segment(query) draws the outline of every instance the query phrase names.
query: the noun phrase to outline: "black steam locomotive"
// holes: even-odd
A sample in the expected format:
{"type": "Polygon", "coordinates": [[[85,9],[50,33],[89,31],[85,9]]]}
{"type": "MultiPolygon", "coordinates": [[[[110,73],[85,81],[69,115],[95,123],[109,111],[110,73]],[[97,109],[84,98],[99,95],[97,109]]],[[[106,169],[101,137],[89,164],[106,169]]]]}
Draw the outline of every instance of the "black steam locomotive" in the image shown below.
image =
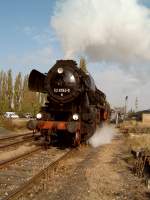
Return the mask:
{"type": "Polygon", "coordinates": [[[71,139],[72,144],[75,146],[79,145],[82,141],[86,141],[95,131],[97,126],[103,121],[108,119],[109,115],[109,104],[107,103],[105,94],[101,91],[96,88],[93,78],[89,74],[84,72],[82,69],[78,68],[76,62],[72,60],[58,60],[54,66],[49,70],[47,74],[43,74],[35,70],[30,73],[28,85],[31,91],[39,92],[47,94],[47,101],[43,107],[41,107],[41,111],[37,115],[37,120],[34,127],[35,131],[40,131],[42,135],[48,143],[51,143],[54,137],[58,137],[64,135],[71,139]]]}

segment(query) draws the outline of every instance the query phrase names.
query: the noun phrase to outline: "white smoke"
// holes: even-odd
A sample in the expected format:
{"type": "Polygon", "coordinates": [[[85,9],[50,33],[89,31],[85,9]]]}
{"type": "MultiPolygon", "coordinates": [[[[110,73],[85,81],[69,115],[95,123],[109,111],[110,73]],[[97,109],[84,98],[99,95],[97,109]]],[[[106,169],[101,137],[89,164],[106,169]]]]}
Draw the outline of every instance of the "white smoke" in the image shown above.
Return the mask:
{"type": "Polygon", "coordinates": [[[125,63],[133,63],[146,61],[150,61],[150,10],[140,4],[139,4],[137,0],[59,0],[57,4],[54,15],[51,20],[52,25],[56,31],[58,36],[61,41],[65,54],[67,58],[71,58],[72,56],[85,54],[90,61],[103,61],[125,63]]]}
{"type": "Polygon", "coordinates": [[[149,108],[149,104],[148,100],[150,97],[150,93],[148,93],[150,81],[149,79],[150,71],[150,10],[138,2],[143,0],[65,0],[58,0],[56,6],[54,14],[51,19],[51,23],[63,47],[65,58],[74,58],[80,56],[86,57],[89,62],[98,64],[98,70],[94,67],[89,70],[92,70],[94,79],[98,82],[97,86],[111,96],[110,99],[114,98],[114,101],[110,102],[116,105],[119,101],[122,102],[125,95],[129,95],[130,107],[134,108],[134,99],[138,96],[140,100],[141,108],[149,108]],[[112,68],[111,65],[119,67],[117,68],[112,68]],[[114,72],[110,73],[109,70],[114,70],[114,72]],[[131,83],[131,79],[136,81],[131,83]]]}
{"type": "Polygon", "coordinates": [[[110,126],[106,125],[104,125],[104,127],[97,129],[94,135],[89,139],[89,144],[94,147],[95,147],[95,148],[104,144],[106,144],[110,143],[112,139],[113,139],[116,134],[116,130],[110,126]]]}

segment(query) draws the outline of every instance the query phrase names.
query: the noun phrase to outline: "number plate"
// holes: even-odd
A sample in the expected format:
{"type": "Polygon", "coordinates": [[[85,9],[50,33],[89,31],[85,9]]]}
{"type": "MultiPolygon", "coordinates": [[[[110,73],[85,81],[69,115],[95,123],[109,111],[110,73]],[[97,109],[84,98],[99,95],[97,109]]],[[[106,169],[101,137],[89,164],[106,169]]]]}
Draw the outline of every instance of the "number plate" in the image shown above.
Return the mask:
{"type": "Polygon", "coordinates": [[[65,88],[54,88],[54,93],[70,93],[70,89],[68,88],[69,89],[65,88]]]}

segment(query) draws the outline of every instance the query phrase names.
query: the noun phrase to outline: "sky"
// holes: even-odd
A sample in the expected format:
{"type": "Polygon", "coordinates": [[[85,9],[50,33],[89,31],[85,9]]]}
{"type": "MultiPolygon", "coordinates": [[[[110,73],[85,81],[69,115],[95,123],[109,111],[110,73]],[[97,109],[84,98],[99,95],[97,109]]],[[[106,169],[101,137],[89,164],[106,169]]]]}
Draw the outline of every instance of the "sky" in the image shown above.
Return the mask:
{"type": "Polygon", "coordinates": [[[150,108],[150,94],[149,90],[150,86],[150,82],[149,78],[150,72],[150,9],[150,0],[142,0],[138,1],[134,0],[59,0],[12,0],[0,0],[0,70],[6,71],[11,68],[14,75],[20,72],[23,74],[29,74],[32,69],[36,69],[42,72],[47,72],[55,63],[57,59],[74,59],[78,61],[81,56],[85,57],[87,61],[88,70],[94,78],[96,83],[97,87],[105,92],[112,106],[124,106],[125,102],[125,97],[128,96],[128,109],[135,109],[135,99],[138,98],[138,109],[146,109],[150,108]]]}

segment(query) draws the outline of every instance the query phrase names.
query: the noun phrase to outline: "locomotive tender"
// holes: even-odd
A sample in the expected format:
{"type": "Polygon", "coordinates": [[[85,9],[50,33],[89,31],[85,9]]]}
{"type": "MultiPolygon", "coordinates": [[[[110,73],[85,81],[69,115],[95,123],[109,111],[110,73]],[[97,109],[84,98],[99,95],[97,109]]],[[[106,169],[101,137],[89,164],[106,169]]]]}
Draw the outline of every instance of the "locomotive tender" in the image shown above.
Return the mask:
{"type": "Polygon", "coordinates": [[[48,143],[52,141],[54,136],[57,137],[64,135],[71,139],[71,143],[75,146],[79,145],[81,141],[86,141],[90,136],[94,134],[97,126],[102,122],[108,119],[109,113],[109,104],[107,103],[105,94],[101,91],[96,88],[93,78],[89,74],[84,72],[81,68],[78,68],[76,62],[72,60],[58,60],[54,66],[49,70],[47,74],[43,74],[35,70],[32,70],[29,77],[28,85],[30,90],[33,91],[47,94],[47,101],[43,107],[41,107],[41,111],[37,115],[37,119],[36,124],[34,128],[35,131],[39,131],[48,143]]]}

